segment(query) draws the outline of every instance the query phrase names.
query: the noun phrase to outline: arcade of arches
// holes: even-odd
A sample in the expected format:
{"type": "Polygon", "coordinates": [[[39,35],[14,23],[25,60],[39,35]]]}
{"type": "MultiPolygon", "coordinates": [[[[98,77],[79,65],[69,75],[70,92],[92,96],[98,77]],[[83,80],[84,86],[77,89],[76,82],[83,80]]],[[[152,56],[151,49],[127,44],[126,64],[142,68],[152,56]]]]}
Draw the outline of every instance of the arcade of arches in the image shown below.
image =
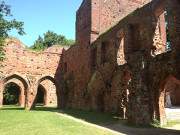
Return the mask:
{"type": "MultiPolygon", "coordinates": [[[[9,38],[11,39],[7,39],[4,49],[6,53],[6,57],[4,61],[3,61],[1,65],[2,65],[0,73],[1,73],[0,92],[0,105],[1,107],[4,103],[3,104],[4,98],[3,94],[5,91],[7,83],[8,84],[11,82],[15,84],[19,87],[20,91],[19,99],[19,103],[20,105],[29,109],[34,108],[37,102],[42,95],[43,93],[43,103],[40,105],[49,106],[57,106],[58,104],[57,96],[57,92],[59,88],[57,81],[56,73],[58,73],[57,68],[59,65],[61,53],[63,49],[63,48],[56,46],[51,47],[46,50],[42,52],[34,52],[25,48],[25,45],[18,40],[13,38],[9,38]],[[39,98],[38,94],[39,95],[39,91],[43,91],[39,98]],[[52,58],[52,61],[48,61],[51,60],[52,58]]],[[[8,87],[9,91],[14,88],[12,87],[8,87]]],[[[16,95],[11,95],[14,96],[16,95]]]]}
{"type": "Polygon", "coordinates": [[[16,74],[12,74],[14,75],[9,76],[3,80],[3,84],[1,86],[2,90],[0,94],[1,98],[0,105],[7,105],[14,104],[22,106],[20,107],[25,107],[28,109],[30,109],[36,106],[37,105],[41,105],[51,107],[57,107],[57,88],[53,77],[47,76],[43,77],[43,80],[38,80],[38,83],[32,84],[32,85],[36,86],[32,88],[34,88],[34,91],[30,91],[31,87],[29,83],[22,77],[16,74]],[[50,78],[52,79],[47,79],[50,78]]]}
{"type": "Polygon", "coordinates": [[[19,40],[9,39],[5,48],[7,58],[2,62],[3,66],[1,73],[0,104],[3,105],[3,94],[6,84],[12,82],[17,85],[20,92],[19,97],[19,104],[24,106],[30,109],[39,104],[44,105],[52,105],[56,104],[61,108],[75,108],[89,110],[94,110],[104,112],[109,112],[118,114],[123,118],[134,124],[150,124],[155,119],[159,120],[162,125],[167,123],[165,107],[178,106],[180,105],[180,27],[180,4],[179,0],[111,0],[107,1],[101,0],[83,0],[82,4],[77,12],[76,29],[76,44],[67,49],[56,46],[49,48],[43,52],[37,53],[27,50],[19,40]]]}

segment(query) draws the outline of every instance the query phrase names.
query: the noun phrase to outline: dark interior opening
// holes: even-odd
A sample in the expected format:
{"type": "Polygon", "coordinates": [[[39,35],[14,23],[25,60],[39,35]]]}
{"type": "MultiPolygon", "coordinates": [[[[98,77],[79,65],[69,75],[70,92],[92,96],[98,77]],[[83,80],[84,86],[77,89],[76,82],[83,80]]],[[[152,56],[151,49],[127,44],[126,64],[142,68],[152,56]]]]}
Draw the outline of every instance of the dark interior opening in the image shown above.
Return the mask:
{"type": "Polygon", "coordinates": [[[104,112],[104,93],[100,93],[100,95],[99,93],[97,99],[98,111],[103,112],[104,112]]]}
{"type": "Polygon", "coordinates": [[[38,87],[36,99],[36,103],[39,107],[40,104],[40,106],[44,106],[45,104],[45,88],[41,85],[38,86],[38,87]]]}
{"type": "Polygon", "coordinates": [[[131,37],[130,41],[132,46],[130,47],[133,53],[134,52],[139,51],[141,48],[141,43],[140,39],[141,41],[140,37],[141,39],[140,32],[141,34],[140,29],[140,25],[138,24],[130,24],[129,27],[130,37],[131,35],[130,39],[131,37]]]}
{"type": "Polygon", "coordinates": [[[103,63],[107,62],[107,57],[106,59],[107,51],[107,42],[102,42],[101,49],[101,64],[105,64],[103,63]]]}
{"type": "Polygon", "coordinates": [[[91,66],[93,72],[96,68],[96,64],[97,56],[97,48],[93,48],[91,51],[91,66]]]}
{"type": "Polygon", "coordinates": [[[6,85],[4,90],[3,93],[3,105],[16,105],[20,104],[19,101],[20,95],[21,91],[20,93],[20,88],[17,84],[13,83],[10,83],[6,85]]]}

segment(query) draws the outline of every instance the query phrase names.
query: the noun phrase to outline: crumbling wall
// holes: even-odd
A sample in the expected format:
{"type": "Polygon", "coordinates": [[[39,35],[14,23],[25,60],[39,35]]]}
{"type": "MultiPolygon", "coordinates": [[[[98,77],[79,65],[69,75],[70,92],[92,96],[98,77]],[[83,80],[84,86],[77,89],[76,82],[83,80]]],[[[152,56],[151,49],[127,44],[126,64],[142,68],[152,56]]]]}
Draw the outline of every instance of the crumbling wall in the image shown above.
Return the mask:
{"type": "MultiPolygon", "coordinates": [[[[24,90],[26,98],[25,103],[27,108],[30,109],[33,107],[34,101],[36,97],[38,86],[38,82],[41,77],[46,76],[52,76],[53,80],[49,80],[54,82],[53,83],[47,87],[48,83],[46,85],[47,91],[48,91],[47,98],[47,104],[50,105],[57,105],[57,87],[55,88],[53,84],[54,83],[58,83],[58,81],[55,81],[56,79],[55,75],[57,71],[58,65],[59,67],[60,58],[63,48],[56,46],[51,47],[46,50],[42,52],[36,52],[26,49],[24,45],[18,40],[13,38],[9,38],[11,39],[7,39],[5,47],[4,47],[6,59],[0,64],[2,65],[1,70],[1,79],[2,85],[0,89],[1,97],[0,102],[0,106],[2,106],[2,102],[1,102],[3,98],[2,93],[4,89],[4,85],[7,81],[11,81],[13,79],[17,79],[23,83],[25,88],[24,90]]],[[[57,85],[59,84],[54,84],[57,85]]]]}
{"type": "Polygon", "coordinates": [[[129,14],[130,14],[135,10],[141,7],[151,1],[152,0],[83,0],[83,1],[80,7],[77,12],[76,17],[76,41],[81,45],[88,45],[96,40],[100,34],[101,34],[110,28],[114,25],[120,20],[129,14]]]}
{"type": "MultiPolygon", "coordinates": [[[[174,34],[174,28],[179,26],[178,19],[174,21],[172,18],[167,19],[165,15],[170,16],[173,8],[175,6],[173,2],[170,4],[174,5],[168,10],[166,10],[168,0],[166,1],[161,0],[149,2],[151,1],[122,1],[118,6],[118,1],[105,1],[97,1],[92,3],[96,10],[92,11],[92,20],[91,24],[95,25],[95,29],[99,32],[109,28],[113,23],[117,22],[117,24],[96,38],[98,39],[88,46],[83,46],[78,41],[76,46],[66,51],[62,61],[66,63],[69,67],[66,71],[66,73],[62,73],[64,82],[66,82],[68,87],[63,87],[67,94],[68,95],[67,106],[84,109],[95,110],[106,112],[118,113],[122,118],[128,118],[129,122],[137,124],[150,124],[154,119],[158,119],[163,125],[166,121],[164,110],[164,87],[166,78],[170,75],[177,76],[179,71],[177,67],[177,58],[179,53],[176,50],[168,52],[166,42],[167,38],[166,29],[166,21],[168,21],[168,25],[170,37],[175,37],[171,43],[177,47],[177,39],[178,31],[174,34]],[[95,8],[101,7],[99,11],[95,8]],[[101,25],[94,23],[95,21],[101,25]],[[82,67],[86,67],[84,71],[82,67]],[[99,26],[100,29],[96,28],[99,26]]],[[[178,17],[178,8],[174,14],[178,17]]],[[[82,12],[86,12],[85,8],[82,12]]]]}
{"type": "Polygon", "coordinates": [[[141,7],[147,3],[151,1],[149,0],[101,0],[100,14],[100,33],[102,33],[106,31],[106,30],[110,28],[114,25],[120,20],[129,14],[130,14],[135,10],[141,7]]]}

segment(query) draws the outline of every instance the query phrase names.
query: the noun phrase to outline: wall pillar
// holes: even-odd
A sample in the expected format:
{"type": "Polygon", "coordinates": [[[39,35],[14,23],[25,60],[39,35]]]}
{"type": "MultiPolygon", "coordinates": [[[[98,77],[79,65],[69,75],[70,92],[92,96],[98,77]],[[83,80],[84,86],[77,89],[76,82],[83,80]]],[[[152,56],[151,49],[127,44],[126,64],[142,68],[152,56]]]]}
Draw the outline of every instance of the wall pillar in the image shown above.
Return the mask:
{"type": "Polygon", "coordinates": [[[158,116],[160,121],[160,125],[162,126],[167,124],[167,122],[165,110],[165,106],[164,102],[165,104],[164,98],[165,100],[165,92],[164,88],[163,88],[160,93],[158,105],[159,109],[159,116],[158,116]]]}
{"type": "Polygon", "coordinates": [[[26,89],[22,90],[21,91],[19,102],[21,107],[25,107],[25,90],[26,89]]]}
{"type": "Polygon", "coordinates": [[[142,52],[138,53],[140,54],[133,54],[133,57],[131,63],[133,65],[130,65],[132,73],[131,80],[129,86],[129,95],[128,114],[128,121],[137,125],[142,125],[146,124],[148,125],[152,122],[150,110],[151,106],[150,105],[150,93],[148,89],[147,82],[147,71],[146,62],[143,58],[142,52]]]}
{"type": "Polygon", "coordinates": [[[2,80],[0,80],[0,109],[3,105],[3,96],[4,84],[2,80]]]}
{"type": "Polygon", "coordinates": [[[167,7],[168,19],[168,24],[170,39],[173,52],[173,54],[174,58],[173,56],[174,67],[176,70],[176,76],[179,80],[180,78],[180,1],[178,0],[167,0],[167,3],[165,4],[169,5],[167,7]]]}
{"type": "Polygon", "coordinates": [[[31,84],[28,90],[27,91],[27,95],[26,104],[26,108],[27,110],[31,110],[34,106],[36,96],[37,92],[37,90],[34,84],[31,84]]]}

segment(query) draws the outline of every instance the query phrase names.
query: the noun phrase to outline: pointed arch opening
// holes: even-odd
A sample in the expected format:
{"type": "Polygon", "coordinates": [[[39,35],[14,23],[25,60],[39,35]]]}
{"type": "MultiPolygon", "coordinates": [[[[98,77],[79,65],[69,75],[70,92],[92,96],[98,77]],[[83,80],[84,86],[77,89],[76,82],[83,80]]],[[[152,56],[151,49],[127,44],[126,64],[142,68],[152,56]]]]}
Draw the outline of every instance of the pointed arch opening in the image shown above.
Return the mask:
{"type": "Polygon", "coordinates": [[[55,82],[55,79],[51,76],[45,76],[41,78],[40,78],[37,83],[37,88],[36,86],[37,91],[35,99],[34,104],[33,106],[35,107],[39,106],[50,107],[57,107],[57,86],[55,82]]]}
{"type": "Polygon", "coordinates": [[[21,93],[22,89],[21,91],[22,88],[17,84],[13,82],[9,82],[11,83],[7,83],[4,88],[3,95],[3,105],[20,105],[22,104],[21,99],[21,93]]]}
{"type": "Polygon", "coordinates": [[[171,75],[168,76],[168,77],[161,82],[159,91],[158,102],[158,113],[161,125],[164,125],[168,122],[166,121],[176,120],[180,120],[180,87],[180,80],[171,75]]]}
{"type": "Polygon", "coordinates": [[[29,86],[28,82],[25,78],[20,75],[16,74],[11,74],[4,78],[2,87],[2,91],[0,93],[1,95],[0,96],[2,97],[0,101],[0,106],[7,105],[18,105],[22,107],[25,107],[26,101],[27,99],[26,98],[27,90],[29,86]]]}

